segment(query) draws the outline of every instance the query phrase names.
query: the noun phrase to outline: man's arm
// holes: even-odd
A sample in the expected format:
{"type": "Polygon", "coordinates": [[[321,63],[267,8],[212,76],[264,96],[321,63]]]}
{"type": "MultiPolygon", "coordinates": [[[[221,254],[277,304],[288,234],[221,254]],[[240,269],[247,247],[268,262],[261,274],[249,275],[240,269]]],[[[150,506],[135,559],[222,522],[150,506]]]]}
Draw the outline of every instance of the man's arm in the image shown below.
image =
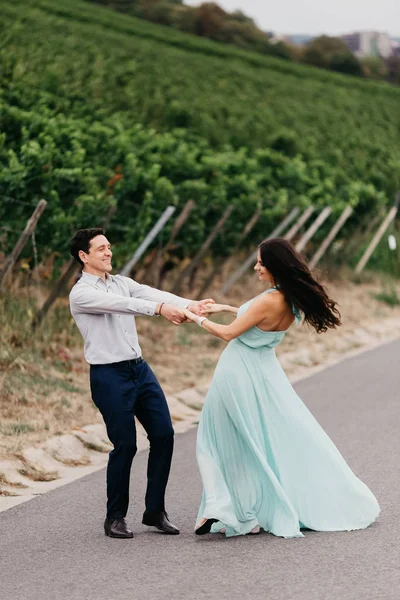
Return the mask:
{"type": "Polygon", "coordinates": [[[119,275],[125,281],[128,286],[130,294],[132,298],[137,298],[158,303],[172,304],[182,309],[187,308],[196,314],[199,314],[199,304],[214,302],[212,299],[203,300],[199,302],[184,298],[181,297],[168,292],[165,292],[137,282],[130,278],[119,275]]]}
{"type": "Polygon", "coordinates": [[[106,292],[95,288],[78,283],[72,290],[70,296],[71,313],[102,314],[126,314],[154,316],[156,313],[157,302],[144,299],[139,299],[106,292]]]}
{"type": "Polygon", "coordinates": [[[171,305],[166,306],[160,313],[160,303],[148,300],[133,298],[111,293],[96,289],[90,286],[85,286],[78,283],[71,292],[70,297],[70,302],[71,312],[73,316],[80,313],[93,314],[126,314],[154,316],[160,314],[169,321],[176,325],[180,325],[186,318],[181,308],[171,305]]]}
{"type": "Polygon", "coordinates": [[[156,289],[144,284],[140,284],[131,278],[120,275],[116,277],[121,277],[128,286],[131,297],[141,299],[158,303],[173,304],[182,308],[187,308],[191,302],[191,300],[180,297],[173,294],[156,289]]]}

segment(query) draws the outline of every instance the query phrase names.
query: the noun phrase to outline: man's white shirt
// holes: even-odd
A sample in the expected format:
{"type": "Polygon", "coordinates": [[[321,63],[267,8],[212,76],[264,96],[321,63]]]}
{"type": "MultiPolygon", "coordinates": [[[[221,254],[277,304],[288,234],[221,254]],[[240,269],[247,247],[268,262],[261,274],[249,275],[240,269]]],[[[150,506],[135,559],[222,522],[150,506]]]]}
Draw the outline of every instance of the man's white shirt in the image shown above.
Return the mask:
{"type": "Polygon", "coordinates": [[[106,274],[106,282],[101,278],[83,271],[82,276],[72,289],[69,296],[71,313],[84,339],[84,354],[86,361],[90,364],[107,364],[137,358],[142,355],[137,333],[134,315],[155,316],[157,303],[173,304],[180,308],[187,308],[191,301],[166,292],[161,291],[146,285],[142,285],[130,278],[119,275],[112,275],[106,274]]]}

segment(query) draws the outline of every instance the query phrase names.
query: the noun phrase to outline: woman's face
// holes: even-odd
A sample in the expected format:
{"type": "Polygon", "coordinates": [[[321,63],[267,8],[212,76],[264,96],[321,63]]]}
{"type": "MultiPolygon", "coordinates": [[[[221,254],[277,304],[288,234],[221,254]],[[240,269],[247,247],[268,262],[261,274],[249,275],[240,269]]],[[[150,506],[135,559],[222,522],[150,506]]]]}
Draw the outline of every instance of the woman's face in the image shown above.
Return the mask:
{"type": "Polygon", "coordinates": [[[273,278],[270,272],[262,265],[260,251],[258,250],[257,258],[257,262],[254,267],[254,270],[258,273],[258,280],[267,282],[271,284],[273,283],[273,278]]]}

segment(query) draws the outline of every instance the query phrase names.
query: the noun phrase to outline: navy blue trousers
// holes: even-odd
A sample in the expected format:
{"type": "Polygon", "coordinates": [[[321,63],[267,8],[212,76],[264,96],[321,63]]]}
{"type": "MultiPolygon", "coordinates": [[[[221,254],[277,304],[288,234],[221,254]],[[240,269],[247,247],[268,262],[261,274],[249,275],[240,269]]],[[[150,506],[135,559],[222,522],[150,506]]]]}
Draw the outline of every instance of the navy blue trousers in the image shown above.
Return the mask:
{"type": "Polygon", "coordinates": [[[145,429],[150,443],[147,474],[147,488],[145,500],[146,509],[151,512],[165,511],[164,497],[172,460],[174,432],[165,396],[156,377],[146,362],[143,360],[136,364],[132,361],[102,365],[90,365],[90,382],[93,401],[102,414],[107,430],[108,436],[114,447],[109,456],[107,471],[107,518],[122,518],[126,516],[129,502],[129,488],[131,464],[137,450],[136,439],[135,416],[145,429]]]}

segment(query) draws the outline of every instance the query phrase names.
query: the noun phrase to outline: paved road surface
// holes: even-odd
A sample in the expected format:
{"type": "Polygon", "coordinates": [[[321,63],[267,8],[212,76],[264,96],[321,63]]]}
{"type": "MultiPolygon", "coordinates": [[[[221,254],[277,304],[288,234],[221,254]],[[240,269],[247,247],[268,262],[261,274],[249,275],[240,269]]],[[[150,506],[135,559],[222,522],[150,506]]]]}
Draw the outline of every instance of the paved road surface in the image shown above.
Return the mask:
{"type": "Polygon", "coordinates": [[[5,600],[133,600],[196,599],[349,600],[398,600],[400,596],[400,483],[399,479],[400,393],[400,341],[396,341],[332,367],[295,385],[298,392],[338,446],[353,469],[375,493],[381,505],[382,513],[379,521],[366,530],[346,533],[325,533],[307,532],[304,539],[281,539],[268,534],[230,539],[217,536],[195,537],[192,532],[201,490],[194,456],[195,430],[177,437],[172,474],[168,491],[168,507],[172,520],[181,527],[181,536],[169,537],[149,530],[140,524],[143,507],[146,458],[144,452],[135,459],[132,481],[133,500],[128,520],[136,534],[134,540],[111,540],[102,534],[102,519],[104,504],[104,471],[100,471],[0,514],[0,599],[5,600]]]}

